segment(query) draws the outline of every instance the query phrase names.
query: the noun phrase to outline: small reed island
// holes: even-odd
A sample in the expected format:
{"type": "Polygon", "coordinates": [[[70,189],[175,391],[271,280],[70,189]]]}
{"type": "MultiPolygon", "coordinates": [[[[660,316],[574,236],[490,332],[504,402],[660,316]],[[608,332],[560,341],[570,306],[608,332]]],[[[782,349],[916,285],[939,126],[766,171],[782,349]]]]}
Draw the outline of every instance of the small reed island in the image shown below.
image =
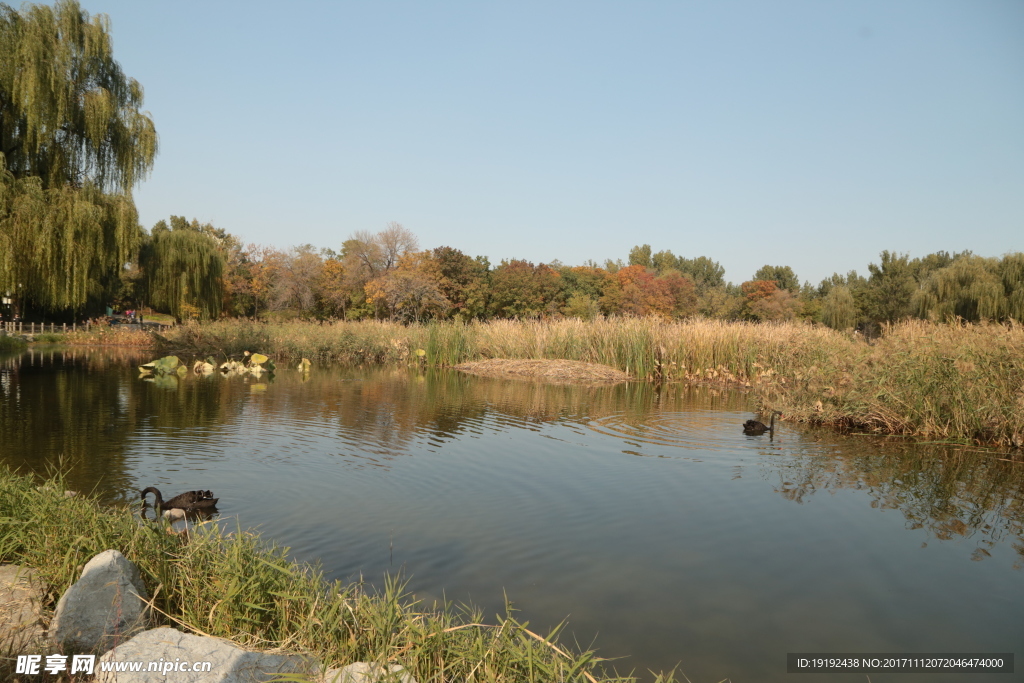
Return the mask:
{"type": "Polygon", "coordinates": [[[579,361],[556,359],[491,359],[468,362],[453,366],[455,370],[478,376],[536,380],[553,383],[592,384],[610,384],[628,381],[634,379],[631,375],[606,365],[579,361]]]}

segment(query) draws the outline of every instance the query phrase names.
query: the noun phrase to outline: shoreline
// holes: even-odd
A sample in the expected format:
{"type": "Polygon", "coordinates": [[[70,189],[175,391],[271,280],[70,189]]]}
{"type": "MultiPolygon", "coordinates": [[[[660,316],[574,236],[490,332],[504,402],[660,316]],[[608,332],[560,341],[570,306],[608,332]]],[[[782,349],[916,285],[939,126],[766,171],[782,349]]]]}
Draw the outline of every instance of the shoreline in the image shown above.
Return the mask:
{"type": "MultiPolygon", "coordinates": [[[[5,468],[0,469],[0,514],[11,521],[11,530],[0,553],[0,561],[35,569],[48,599],[46,614],[52,615],[55,602],[78,578],[82,563],[108,549],[116,549],[139,568],[158,616],[154,626],[171,626],[192,633],[220,637],[247,648],[264,651],[278,649],[313,655],[330,667],[365,661],[401,665],[419,680],[464,680],[483,665],[501,682],[568,680],[593,683],[634,683],[638,679],[608,671],[594,651],[580,651],[559,642],[553,634],[544,639],[513,618],[510,605],[495,624],[485,624],[480,610],[448,604],[427,606],[405,591],[405,584],[396,577],[387,577],[383,591],[371,593],[361,585],[326,581],[318,568],[287,559],[287,549],[251,531],[223,531],[216,525],[193,525],[187,535],[167,534],[162,522],[141,522],[130,507],[105,508],[89,495],[65,497],[63,477],[59,474],[43,483],[5,468]],[[237,586],[237,576],[247,577],[237,586]]],[[[0,661],[0,675],[13,665],[8,651],[0,661]]],[[[672,673],[657,676],[654,683],[675,683],[672,673]]]]}
{"type": "Polygon", "coordinates": [[[111,345],[153,349],[154,353],[227,360],[247,350],[263,352],[282,365],[308,357],[315,364],[335,363],[354,366],[403,365],[414,367],[456,367],[467,362],[500,361],[507,363],[568,361],[602,365],[644,382],[687,382],[754,390],[760,412],[782,411],[788,419],[809,424],[956,443],[1020,448],[1024,446],[1024,403],[1018,395],[1024,383],[1024,328],[1017,325],[943,324],[913,321],[887,326],[880,338],[872,342],[822,327],[803,324],[762,324],[700,320],[670,323],[656,319],[624,318],[583,322],[576,319],[406,325],[385,322],[263,323],[235,320],[177,326],[163,335],[121,331],[80,333],[58,341],[76,345],[111,345]]]}

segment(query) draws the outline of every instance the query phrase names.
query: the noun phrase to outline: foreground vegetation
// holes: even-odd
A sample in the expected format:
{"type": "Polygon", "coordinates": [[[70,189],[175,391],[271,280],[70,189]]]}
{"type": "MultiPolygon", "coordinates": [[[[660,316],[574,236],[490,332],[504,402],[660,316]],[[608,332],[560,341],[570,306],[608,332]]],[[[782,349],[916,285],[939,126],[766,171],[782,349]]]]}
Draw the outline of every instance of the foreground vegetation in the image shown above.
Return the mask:
{"type": "Polygon", "coordinates": [[[159,340],[163,350],[204,357],[210,354],[226,358],[251,349],[267,350],[281,365],[305,357],[321,363],[372,364],[404,363],[444,366],[488,358],[549,358],[601,363],[624,371],[639,379],[659,381],[681,380],[731,383],[756,389],[762,409],[780,409],[792,420],[945,440],[1024,446],[1024,329],[1016,325],[945,325],[913,320],[885,327],[880,338],[869,343],[859,335],[798,323],[761,324],[704,320],[669,322],[653,318],[621,318],[594,320],[508,321],[463,324],[450,322],[412,325],[366,321],[317,325],[299,322],[267,324],[233,321],[181,326],[159,340]]]}
{"type": "MultiPolygon", "coordinates": [[[[161,624],[222,638],[256,649],[284,648],[314,654],[324,663],[334,667],[355,661],[396,662],[408,668],[421,683],[472,682],[630,681],[635,679],[606,674],[594,652],[576,652],[556,642],[557,632],[539,637],[508,613],[486,626],[479,610],[450,604],[427,606],[405,592],[402,582],[390,579],[381,592],[370,592],[362,585],[325,582],[319,570],[287,560],[287,549],[263,543],[256,534],[239,531],[223,534],[213,525],[195,527],[188,536],[169,535],[160,523],[142,522],[127,509],[105,509],[87,496],[63,497],[64,483],[59,475],[41,486],[30,477],[13,474],[5,468],[0,471],[0,561],[36,568],[48,589],[47,602],[51,606],[78,577],[82,566],[97,553],[115,547],[139,567],[161,624]]],[[[3,660],[0,675],[9,680],[13,661],[3,660]]],[[[661,683],[673,681],[672,674],[655,679],[661,683]]]]}
{"type": "Polygon", "coordinates": [[[0,336],[0,353],[18,353],[24,351],[27,347],[27,343],[18,337],[4,336],[0,336]]]}

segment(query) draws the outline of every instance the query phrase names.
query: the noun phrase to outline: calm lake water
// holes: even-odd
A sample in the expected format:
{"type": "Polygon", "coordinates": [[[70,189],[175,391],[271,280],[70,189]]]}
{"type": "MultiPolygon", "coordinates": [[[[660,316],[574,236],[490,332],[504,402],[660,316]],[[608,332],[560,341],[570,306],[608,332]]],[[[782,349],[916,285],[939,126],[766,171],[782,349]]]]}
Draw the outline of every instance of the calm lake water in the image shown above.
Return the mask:
{"type": "MultiPolygon", "coordinates": [[[[168,497],[186,489],[212,489],[218,497],[221,522],[260,528],[265,537],[291,547],[296,559],[321,562],[329,578],[359,578],[379,585],[385,573],[403,572],[417,596],[474,602],[492,619],[508,597],[537,633],[569,619],[567,638],[595,647],[622,672],[680,668],[694,683],[796,680],[786,672],[786,652],[1014,652],[1024,658],[1024,467],[999,452],[906,444],[903,440],[841,435],[782,423],[774,438],[745,436],[740,425],[751,416],[749,394],[698,387],[631,384],[607,388],[562,387],[468,377],[456,373],[314,368],[308,377],[282,369],[270,383],[211,375],[161,386],[139,379],[135,352],[49,349],[0,360],[0,463],[40,472],[63,456],[70,465],[73,488],[96,491],[109,501],[137,500],[139,488],[155,485],[168,497]]],[[[918,675],[914,681],[1024,680],[1024,660],[1012,675],[918,675]]],[[[802,675],[799,681],[866,681],[864,674],[802,675]]],[[[871,682],[909,680],[903,675],[871,674],[871,682]]]]}

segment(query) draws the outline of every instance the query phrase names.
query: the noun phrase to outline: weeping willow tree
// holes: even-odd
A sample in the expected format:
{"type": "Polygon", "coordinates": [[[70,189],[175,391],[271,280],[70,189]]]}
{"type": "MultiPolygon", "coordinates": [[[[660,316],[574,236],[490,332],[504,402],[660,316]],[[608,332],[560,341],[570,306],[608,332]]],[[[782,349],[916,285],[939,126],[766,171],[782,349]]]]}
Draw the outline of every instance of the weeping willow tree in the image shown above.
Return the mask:
{"type": "Polygon", "coordinates": [[[141,249],[140,264],[143,270],[150,306],[170,312],[179,321],[192,318],[213,319],[221,313],[226,259],[225,253],[212,226],[199,224],[194,219],[190,224],[183,218],[172,215],[170,228],[163,220],[154,226],[148,243],[141,249]]]}
{"type": "Polygon", "coordinates": [[[824,298],[822,306],[821,317],[823,323],[832,329],[843,330],[852,328],[858,323],[860,316],[853,294],[847,286],[839,285],[833,287],[824,298]]]}
{"type": "Polygon", "coordinates": [[[999,273],[1003,284],[1006,300],[1005,317],[1010,318],[1018,322],[1024,322],[1024,253],[1018,252],[1005,255],[999,266],[999,273]]]}
{"type": "Polygon", "coordinates": [[[959,258],[951,264],[932,273],[914,297],[920,316],[938,320],[947,320],[959,318],[969,321],[990,320],[1024,320],[1024,253],[1013,253],[1001,259],[968,256],[959,258]]]}
{"type": "Polygon", "coordinates": [[[112,54],[108,20],[101,15],[91,17],[73,1],[61,1],[54,6],[24,5],[20,11],[0,3],[0,291],[13,291],[17,300],[49,310],[81,309],[90,298],[101,300],[116,282],[122,265],[133,258],[142,235],[130,191],[151,169],[158,145],[153,121],[140,110],[144,96],[139,82],[125,76],[112,54]]]}

